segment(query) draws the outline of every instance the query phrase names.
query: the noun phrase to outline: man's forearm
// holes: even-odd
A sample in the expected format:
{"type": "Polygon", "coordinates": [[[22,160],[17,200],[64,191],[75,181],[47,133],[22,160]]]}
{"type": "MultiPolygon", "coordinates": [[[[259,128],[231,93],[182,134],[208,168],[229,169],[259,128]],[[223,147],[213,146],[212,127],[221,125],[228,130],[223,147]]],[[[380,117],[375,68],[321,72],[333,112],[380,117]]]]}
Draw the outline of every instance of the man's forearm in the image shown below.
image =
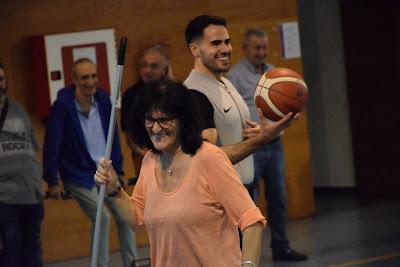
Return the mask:
{"type": "Polygon", "coordinates": [[[141,148],[140,146],[133,142],[133,141],[126,133],[126,140],[129,147],[135,156],[141,159],[143,159],[144,155],[146,154],[148,150],[145,148],[141,148]]]}
{"type": "MultiPolygon", "coordinates": [[[[232,164],[235,164],[247,157],[260,147],[265,144],[269,143],[273,139],[286,128],[290,126],[293,123],[300,117],[298,113],[294,118],[292,114],[288,114],[281,120],[277,122],[268,121],[268,120],[264,118],[260,119],[259,127],[252,127],[257,129],[256,131],[252,130],[251,133],[252,137],[246,139],[240,142],[233,144],[227,145],[220,148],[226,153],[230,160],[232,164]]],[[[216,144],[218,134],[216,128],[212,128],[203,130],[202,135],[203,139],[211,143],[216,144]]],[[[245,129],[243,133],[246,137],[250,132],[245,129]]]]}
{"type": "Polygon", "coordinates": [[[131,148],[134,155],[135,156],[141,159],[143,159],[144,155],[147,153],[148,149],[144,148],[140,148],[139,146],[135,145],[136,146],[132,146],[131,148]]]}
{"type": "Polygon", "coordinates": [[[257,138],[249,138],[242,141],[240,142],[235,144],[227,145],[220,148],[226,153],[232,164],[235,164],[239,162],[250,155],[261,145],[262,145],[261,141],[257,138]]]}
{"type": "Polygon", "coordinates": [[[131,199],[128,195],[124,190],[121,190],[121,191],[117,196],[113,198],[113,200],[118,210],[119,214],[123,220],[133,228],[135,228],[137,225],[136,213],[134,209],[134,204],[131,199]]]}

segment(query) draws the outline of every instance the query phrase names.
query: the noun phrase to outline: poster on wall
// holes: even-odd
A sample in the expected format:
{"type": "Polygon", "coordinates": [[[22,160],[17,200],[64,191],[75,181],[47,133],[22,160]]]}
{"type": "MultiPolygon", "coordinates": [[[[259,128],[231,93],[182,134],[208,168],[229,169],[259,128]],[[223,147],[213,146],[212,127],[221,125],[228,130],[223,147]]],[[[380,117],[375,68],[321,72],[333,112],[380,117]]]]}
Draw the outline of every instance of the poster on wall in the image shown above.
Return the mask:
{"type": "Polygon", "coordinates": [[[301,50],[299,36],[298,23],[296,22],[285,22],[278,25],[280,35],[281,45],[281,55],[283,59],[289,59],[300,58],[301,56],[301,50]]]}
{"type": "Polygon", "coordinates": [[[110,76],[108,68],[109,66],[107,59],[107,46],[105,42],[101,42],[97,43],[93,43],[81,45],[63,46],[61,49],[63,70],[64,76],[64,84],[68,85],[73,83],[73,76],[71,67],[73,62],[81,58],[87,58],[93,61],[97,66],[97,75],[99,86],[104,89],[108,92],[110,92],[110,81],[109,76],[110,76]]]}
{"type": "Polygon", "coordinates": [[[96,65],[97,63],[96,49],[94,46],[90,46],[88,47],[80,47],[72,49],[73,59],[73,61],[75,61],[81,58],[88,58],[92,60],[96,65]]]}
{"type": "Polygon", "coordinates": [[[116,69],[116,46],[114,29],[106,29],[56,34],[32,36],[30,39],[31,57],[31,61],[33,66],[32,79],[34,89],[37,95],[36,114],[41,118],[45,119],[49,112],[51,104],[56,100],[58,90],[73,83],[72,67],[72,63],[76,60],[84,57],[93,60],[97,65],[97,73],[100,86],[110,93],[111,90],[110,85],[110,81],[114,80],[116,69]]]}

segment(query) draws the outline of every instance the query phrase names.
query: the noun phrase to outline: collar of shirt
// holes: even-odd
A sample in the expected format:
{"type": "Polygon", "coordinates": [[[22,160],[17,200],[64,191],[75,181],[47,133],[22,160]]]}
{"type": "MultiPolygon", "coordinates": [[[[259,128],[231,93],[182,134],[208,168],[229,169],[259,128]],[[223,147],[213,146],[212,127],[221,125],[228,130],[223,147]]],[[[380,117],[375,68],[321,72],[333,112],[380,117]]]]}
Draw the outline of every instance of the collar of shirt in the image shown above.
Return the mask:
{"type": "MultiPolygon", "coordinates": [[[[247,58],[242,58],[243,65],[252,73],[255,74],[260,74],[257,70],[255,66],[252,64],[250,62],[247,58]]],[[[266,72],[269,68],[267,63],[263,63],[262,73],[266,72]]]]}
{"type": "MultiPolygon", "coordinates": [[[[75,105],[77,109],[78,112],[82,113],[83,111],[77,99],[75,97],[75,105]]],[[[96,101],[95,100],[94,96],[92,94],[91,99],[91,107],[98,108],[97,107],[97,105],[98,105],[96,101]]],[[[89,115],[92,113],[92,108],[91,109],[89,115]]]]}
{"type": "Polygon", "coordinates": [[[79,120],[83,133],[88,151],[93,161],[98,165],[100,157],[104,156],[104,152],[106,148],[106,143],[105,136],[99,111],[99,107],[93,96],[92,96],[92,102],[90,111],[87,117],[83,114],[82,110],[77,100],[75,98],[75,104],[78,111],[78,116],[79,120]]]}
{"type": "Polygon", "coordinates": [[[221,80],[219,80],[214,77],[214,78],[207,74],[194,69],[192,69],[191,74],[196,76],[197,75],[198,77],[202,77],[202,79],[206,79],[216,84],[220,87],[224,88],[225,90],[229,91],[229,89],[227,85],[223,82],[222,78],[221,76],[221,80]]]}

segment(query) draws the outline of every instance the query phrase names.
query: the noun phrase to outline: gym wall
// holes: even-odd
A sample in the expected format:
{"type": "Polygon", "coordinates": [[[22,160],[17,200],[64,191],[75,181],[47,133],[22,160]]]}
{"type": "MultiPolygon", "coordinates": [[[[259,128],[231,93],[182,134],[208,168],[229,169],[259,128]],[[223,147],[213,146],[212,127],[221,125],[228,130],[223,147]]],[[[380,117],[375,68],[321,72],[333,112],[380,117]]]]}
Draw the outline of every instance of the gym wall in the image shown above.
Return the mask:
{"type": "MultiPolygon", "coordinates": [[[[187,22],[196,15],[209,14],[221,16],[227,19],[234,49],[232,61],[236,63],[241,56],[241,34],[244,29],[254,26],[259,26],[268,30],[270,41],[270,52],[269,61],[276,66],[288,67],[302,74],[301,59],[283,60],[280,55],[280,44],[277,26],[280,22],[297,21],[296,0],[257,1],[253,0],[242,1],[220,0],[194,1],[196,0],[178,1],[167,0],[155,1],[121,0],[88,0],[82,1],[60,0],[19,1],[3,0],[0,9],[2,41],[0,45],[0,61],[4,63],[9,80],[9,95],[24,105],[31,116],[40,142],[43,142],[44,125],[34,114],[35,89],[31,87],[29,75],[32,69],[29,63],[27,37],[34,35],[53,34],[109,28],[115,28],[117,42],[122,35],[128,37],[128,47],[122,83],[123,91],[138,79],[136,64],[140,50],[156,42],[161,42],[167,45],[169,50],[175,77],[183,82],[193,66],[193,60],[186,47],[183,33],[187,22]]],[[[84,216],[74,201],[58,202],[46,199],[46,217],[43,227],[43,245],[46,261],[60,260],[89,254],[89,237],[90,223],[84,216]]],[[[284,142],[285,146],[289,218],[299,218],[310,216],[314,211],[314,206],[310,168],[310,157],[306,113],[294,127],[285,131],[284,142]]],[[[125,163],[124,168],[129,178],[135,173],[129,151],[121,135],[125,163]]],[[[113,225],[111,245],[112,249],[118,248],[114,226],[113,225]]],[[[147,241],[143,235],[139,235],[139,243],[143,244],[147,241]]],[[[262,201],[258,204],[264,208],[266,204],[262,201]]]]}

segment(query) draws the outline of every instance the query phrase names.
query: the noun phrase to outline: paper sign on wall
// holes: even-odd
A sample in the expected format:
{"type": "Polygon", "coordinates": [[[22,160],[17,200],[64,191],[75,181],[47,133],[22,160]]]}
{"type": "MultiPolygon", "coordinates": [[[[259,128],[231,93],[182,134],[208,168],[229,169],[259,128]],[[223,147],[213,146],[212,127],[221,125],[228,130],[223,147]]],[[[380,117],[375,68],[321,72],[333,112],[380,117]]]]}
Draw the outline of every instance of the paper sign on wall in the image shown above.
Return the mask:
{"type": "Polygon", "coordinates": [[[83,47],[81,48],[75,48],[72,50],[73,54],[73,61],[75,61],[81,58],[88,58],[92,60],[95,64],[97,64],[96,49],[95,47],[83,47]]]}
{"type": "Polygon", "coordinates": [[[297,58],[301,57],[301,49],[300,45],[299,36],[298,23],[296,22],[284,22],[286,23],[281,23],[279,26],[280,35],[281,39],[281,46],[282,58],[286,59],[290,59],[297,58]]]}

